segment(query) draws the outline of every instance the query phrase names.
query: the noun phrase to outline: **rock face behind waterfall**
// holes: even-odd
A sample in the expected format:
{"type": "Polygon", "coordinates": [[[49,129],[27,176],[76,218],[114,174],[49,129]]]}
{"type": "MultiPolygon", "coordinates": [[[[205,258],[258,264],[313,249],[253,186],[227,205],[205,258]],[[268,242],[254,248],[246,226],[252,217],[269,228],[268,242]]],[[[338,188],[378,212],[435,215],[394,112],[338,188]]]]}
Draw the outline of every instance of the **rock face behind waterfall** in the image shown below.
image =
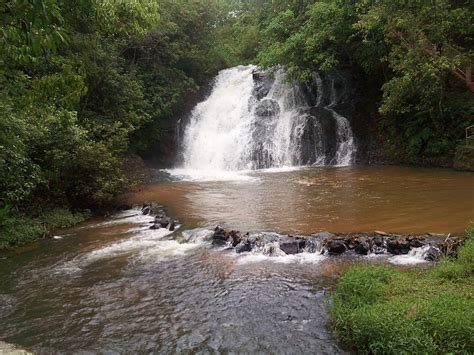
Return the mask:
{"type": "Polygon", "coordinates": [[[255,85],[251,102],[257,101],[255,111],[257,129],[255,136],[256,143],[253,157],[257,168],[274,166],[276,161],[272,152],[265,143],[265,138],[258,140],[259,137],[268,137],[268,132],[275,129],[271,124],[276,125],[282,110],[290,111],[290,127],[288,138],[289,145],[296,147],[292,153],[290,165],[350,165],[355,159],[356,147],[349,119],[353,111],[354,86],[349,76],[335,71],[327,73],[314,73],[311,81],[305,85],[287,82],[283,71],[279,70],[274,73],[254,71],[253,78],[255,85]]]}
{"type": "Polygon", "coordinates": [[[354,89],[349,77],[337,72],[315,73],[310,84],[304,85],[290,82],[284,70],[260,71],[254,66],[242,66],[221,71],[216,78],[212,91],[208,98],[195,107],[185,128],[182,139],[183,165],[188,169],[225,170],[237,170],[306,165],[336,165],[343,166],[350,165],[355,161],[356,144],[350,122],[353,109],[352,99],[354,89]]]}

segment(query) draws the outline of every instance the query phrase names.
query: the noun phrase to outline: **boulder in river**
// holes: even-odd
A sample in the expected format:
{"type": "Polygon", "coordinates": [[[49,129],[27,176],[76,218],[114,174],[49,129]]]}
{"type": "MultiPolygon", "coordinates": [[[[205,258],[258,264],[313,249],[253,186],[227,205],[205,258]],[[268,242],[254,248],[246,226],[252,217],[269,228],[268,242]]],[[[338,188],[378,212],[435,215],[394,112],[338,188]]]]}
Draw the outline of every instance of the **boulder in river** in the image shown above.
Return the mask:
{"type": "Polygon", "coordinates": [[[169,231],[174,231],[176,227],[176,221],[172,220],[170,224],[168,226],[169,231]]]}
{"type": "Polygon", "coordinates": [[[430,250],[424,255],[427,260],[437,260],[442,254],[454,252],[457,246],[462,243],[463,238],[447,238],[440,241],[431,240],[425,235],[402,235],[377,232],[365,233],[345,233],[333,234],[329,232],[322,232],[314,233],[308,236],[299,236],[284,235],[270,232],[250,233],[242,234],[235,230],[227,230],[217,225],[212,235],[212,244],[218,246],[227,246],[234,249],[236,253],[255,251],[271,256],[296,254],[301,253],[318,253],[332,255],[339,255],[351,250],[352,254],[366,255],[371,254],[390,254],[397,255],[406,254],[413,248],[419,248],[425,245],[431,245],[430,250]]]}
{"type": "Polygon", "coordinates": [[[151,204],[144,204],[141,210],[142,214],[145,215],[149,215],[153,213],[152,207],[151,204]]]}
{"type": "Polygon", "coordinates": [[[408,242],[411,248],[416,248],[424,246],[424,238],[419,236],[408,236],[406,239],[408,242]]]}
{"type": "Polygon", "coordinates": [[[406,254],[410,251],[411,247],[409,242],[404,238],[392,238],[387,241],[387,251],[390,253],[395,255],[406,254]]]}
{"type": "Polygon", "coordinates": [[[164,215],[163,207],[154,203],[145,202],[142,207],[141,210],[142,214],[145,215],[149,215],[163,213],[164,215]]]}
{"type": "Polygon", "coordinates": [[[242,237],[239,231],[233,230],[231,230],[228,234],[228,240],[230,240],[233,247],[235,247],[242,241],[242,237]]]}
{"type": "Polygon", "coordinates": [[[344,253],[347,249],[346,244],[341,240],[335,240],[331,239],[325,241],[325,247],[330,255],[338,255],[344,253]]]}
{"type": "Polygon", "coordinates": [[[238,253],[248,252],[252,250],[252,244],[250,240],[249,239],[245,239],[235,246],[235,250],[237,254],[238,253]]]}
{"type": "Polygon", "coordinates": [[[290,236],[282,238],[279,242],[279,246],[281,250],[287,254],[295,254],[303,252],[305,248],[306,244],[306,240],[300,237],[293,237],[290,236]]]}
{"type": "Polygon", "coordinates": [[[380,235],[378,234],[373,237],[373,244],[378,247],[383,247],[384,245],[384,238],[380,235]]]}
{"type": "Polygon", "coordinates": [[[170,218],[166,216],[157,216],[155,219],[155,225],[157,225],[161,228],[167,228],[171,223],[172,222],[171,218],[170,218]]]}
{"type": "Polygon", "coordinates": [[[363,237],[358,239],[358,242],[354,249],[354,251],[358,254],[362,255],[366,255],[370,252],[371,248],[368,240],[366,240],[368,239],[363,237]]]}
{"type": "Polygon", "coordinates": [[[228,239],[228,236],[225,230],[220,226],[216,226],[214,230],[214,234],[212,236],[212,244],[217,246],[221,246],[226,244],[228,239]]]}

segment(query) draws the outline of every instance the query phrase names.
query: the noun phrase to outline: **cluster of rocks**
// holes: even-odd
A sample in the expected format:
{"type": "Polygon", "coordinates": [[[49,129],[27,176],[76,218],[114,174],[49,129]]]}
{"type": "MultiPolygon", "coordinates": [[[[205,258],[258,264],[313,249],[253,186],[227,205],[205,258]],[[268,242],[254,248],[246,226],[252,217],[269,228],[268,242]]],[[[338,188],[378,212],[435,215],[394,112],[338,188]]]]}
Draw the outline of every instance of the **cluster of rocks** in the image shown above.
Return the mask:
{"type": "Polygon", "coordinates": [[[163,206],[151,203],[145,203],[141,209],[142,214],[147,215],[155,215],[154,221],[150,222],[153,225],[149,229],[156,229],[165,228],[170,231],[174,231],[178,222],[178,221],[171,218],[172,217],[167,216],[163,208],[163,206]]]}
{"type": "Polygon", "coordinates": [[[257,249],[269,248],[278,246],[280,250],[287,254],[295,254],[305,251],[316,252],[318,248],[318,241],[312,236],[283,236],[276,233],[265,232],[252,234],[248,233],[242,234],[238,231],[232,230],[226,230],[219,226],[216,227],[212,236],[212,244],[216,246],[226,246],[234,248],[237,253],[248,252],[257,249]]]}
{"type": "Polygon", "coordinates": [[[424,259],[431,261],[438,260],[442,254],[446,253],[446,249],[443,245],[449,244],[454,251],[453,246],[461,243],[459,238],[435,236],[431,235],[400,235],[381,232],[349,234],[335,234],[327,232],[320,232],[305,236],[286,236],[268,232],[243,234],[235,230],[227,230],[217,225],[212,236],[212,244],[216,246],[232,248],[238,253],[247,252],[254,250],[263,250],[276,247],[285,254],[295,254],[303,252],[318,253],[330,255],[338,255],[349,253],[361,255],[376,254],[383,254],[400,255],[407,254],[414,248],[426,246],[430,247],[424,252],[424,259]]]}

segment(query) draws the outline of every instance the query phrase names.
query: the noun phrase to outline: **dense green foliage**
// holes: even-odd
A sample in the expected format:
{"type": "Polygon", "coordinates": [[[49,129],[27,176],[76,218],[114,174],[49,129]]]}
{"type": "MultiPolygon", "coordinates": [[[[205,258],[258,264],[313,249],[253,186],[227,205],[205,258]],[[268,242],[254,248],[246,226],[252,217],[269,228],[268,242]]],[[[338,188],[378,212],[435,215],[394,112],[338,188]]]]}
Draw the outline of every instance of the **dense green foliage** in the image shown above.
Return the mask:
{"type": "Polygon", "coordinates": [[[218,1],[206,0],[189,2],[184,0],[8,0],[0,4],[0,204],[7,212],[0,217],[1,235],[7,239],[9,227],[25,210],[30,217],[40,217],[40,206],[53,205],[74,208],[99,207],[110,202],[116,193],[128,185],[122,170],[122,162],[129,152],[143,152],[166,132],[162,128],[188,95],[228,63],[215,44],[213,29],[226,13],[218,1]]]}
{"type": "Polygon", "coordinates": [[[378,100],[377,127],[376,132],[383,140],[386,156],[396,160],[413,163],[436,161],[440,157],[452,155],[457,144],[461,143],[464,127],[474,123],[474,102],[472,94],[454,73],[472,64],[474,55],[474,25],[472,21],[474,2],[441,0],[431,1],[350,1],[328,0],[313,1],[303,0],[246,0],[240,2],[240,12],[233,25],[234,50],[249,61],[255,61],[264,66],[284,65],[297,77],[306,81],[314,70],[328,70],[332,68],[344,68],[349,70],[361,80],[366,81],[379,90],[378,98],[371,96],[372,100],[378,100]]]}
{"type": "Polygon", "coordinates": [[[334,296],[333,320],[336,333],[345,344],[353,347],[358,353],[377,354],[423,353],[430,354],[472,354],[474,350],[474,300],[473,296],[474,282],[474,234],[471,230],[470,237],[459,250],[457,259],[446,259],[431,269],[414,269],[402,272],[387,266],[357,266],[350,269],[340,277],[334,296]]]}
{"type": "Polygon", "coordinates": [[[85,220],[91,213],[87,210],[73,213],[69,210],[64,208],[50,208],[35,210],[34,216],[17,213],[11,213],[8,206],[0,208],[0,219],[2,232],[0,236],[0,250],[8,248],[14,245],[20,245],[48,235],[55,229],[69,227],[85,220]]]}

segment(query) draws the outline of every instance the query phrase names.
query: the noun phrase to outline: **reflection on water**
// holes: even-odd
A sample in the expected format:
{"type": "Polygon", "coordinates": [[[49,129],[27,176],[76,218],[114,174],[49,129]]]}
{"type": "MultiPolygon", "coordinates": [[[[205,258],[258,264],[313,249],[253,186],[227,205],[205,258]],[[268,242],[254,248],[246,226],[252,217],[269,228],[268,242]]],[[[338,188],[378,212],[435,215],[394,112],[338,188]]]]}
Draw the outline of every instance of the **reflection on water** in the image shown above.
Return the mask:
{"type": "MultiPolygon", "coordinates": [[[[303,232],[324,229],[335,231],[380,229],[402,231],[460,232],[473,215],[473,175],[440,170],[419,170],[395,168],[339,169],[314,169],[276,173],[254,173],[250,180],[220,182],[183,182],[149,185],[129,198],[131,202],[156,201],[169,207],[169,214],[179,218],[182,224],[176,232],[149,229],[151,217],[141,215],[139,210],[126,211],[105,219],[91,220],[75,228],[56,232],[63,238],[42,241],[0,256],[0,339],[44,354],[81,352],[104,353],[259,353],[302,353],[337,354],[342,352],[328,330],[328,291],[333,287],[337,275],[355,260],[344,256],[330,258],[315,254],[275,257],[259,255],[234,255],[230,252],[212,248],[208,240],[210,233],[203,229],[189,230],[194,227],[222,223],[245,230],[264,230],[303,232]]],[[[357,262],[376,262],[368,257],[357,262]]]]}
{"type": "Polygon", "coordinates": [[[308,233],[319,230],[341,232],[383,230],[391,232],[409,232],[462,233],[474,216],[474,174],[437,169],[419,169],[394,167],[317,168],[275,173],[251,173],[252,179],[242,179],[234,181],[221,181],[185,182],[151,185],[129,198],[133,203],[145,200],[159,201],[169,207],[173,213],[187,222],[189,226],[221,224],[244,231],[265,230],[293,233],[308,233]]]}

